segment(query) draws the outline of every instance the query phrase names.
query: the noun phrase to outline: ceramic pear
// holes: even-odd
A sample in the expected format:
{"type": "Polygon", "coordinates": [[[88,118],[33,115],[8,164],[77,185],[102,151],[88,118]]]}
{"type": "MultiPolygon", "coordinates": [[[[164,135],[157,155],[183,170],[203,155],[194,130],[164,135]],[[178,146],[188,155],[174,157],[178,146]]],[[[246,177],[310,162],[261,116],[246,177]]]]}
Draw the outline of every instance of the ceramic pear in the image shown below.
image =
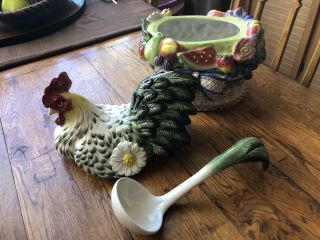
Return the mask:
{"type": "Polygon", "coordinates": [[[26,0],[2,0],[2,6],[1,4],[2,11],[15,11],[20,9],[29,5],[29,2],[26,0]]]}

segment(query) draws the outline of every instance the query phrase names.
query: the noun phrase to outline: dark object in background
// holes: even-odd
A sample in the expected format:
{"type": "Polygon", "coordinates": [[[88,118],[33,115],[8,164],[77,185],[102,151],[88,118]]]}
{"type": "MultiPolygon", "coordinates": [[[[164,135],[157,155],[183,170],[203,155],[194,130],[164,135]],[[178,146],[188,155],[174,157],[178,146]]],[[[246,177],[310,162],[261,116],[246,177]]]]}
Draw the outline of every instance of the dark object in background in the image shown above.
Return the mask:
{"type": "Polygon", "coordinates": [[[184,14],[187,15],[206,15],[210,10],[214,9],[222,11],[225,11],[229,9],[230,4],[230,0],[185,0],[184,14]]]}
{"type": "MultiPolygon", "coordinates": [[[[0,9],[0,21],[5,23],[19,26],[20,25],[28,25],[26,26],[34,25],[38,23],[41,23],[41,21],[48,19],[60,9],[67,2],[64,0],[45,0],[41,1],[12,12],[3,12],[1,8],[0,9]]],[[[2,1],[0,0],[0,6],[2,1]]]]}
{"type": "Polygon", "coordinates": [[[161,10],[168,8],[170,8],[171,11],[173,15],[182,15],[183,13],[184,4],[184,0],[159,0],[156,7],[161,10]]]}
{"type": "MultiPolygon", "coordinates": [[[[61,53],[73,50],[121,35],[141,29],[141,19],[158,10],[141,0],[119,1],[117,5],[112,3],[106,3],[101,0],[89,0],[83,15],[78,19],[76,23],[62,29],[52,34],[36,39],[25,44],[19,44],[11,46],[0,47],[0,71],[8,68],[44,58],[61,53]]],[[[65,0],[79,2],[85,0],[65,0]]],[[[0,28],[5,25],[6,24],[0,23],[0,28]]],[[[3,38],[7,36],[5,30],[3,38]]]]}
{"type": "Polygon", "coordinates": [[[179,4],[183,2],[183,0],[159,0],[157,8],[161,9],[162,10],[166,8],[170,8],[174,7],[179,4]]]}
{"type": "MultiPolygon", "coordinates": [[[[85,7],[85,0],[59,0],[64,4],[50,17],[41,20],[37,20],[34,18],[31,20],[26,19],[25,21],[30,21],[26,24],[19,24],[16,22],[14,22],[18,24],[6,24],[0,21],[0,48],[32,40],[56,31],[66,26],[74,21],[80,17],[84,11],[85,7]]],[[[1,49],[2,53],[0,56],[0,63],[5,51],[6,50],[1,49]]],[[[8,58],[6,62],[10,62],[8,58]]],[[[58,40],[58,43],[62,42],[58,40]]],[[[0,64],[0,70],[1,68],[1,62],[0,64]]],[[[19,20],[20,22],[23,18],[19,20]]],[[[44,17],[46,16],[40,15],[44,17]]]]}

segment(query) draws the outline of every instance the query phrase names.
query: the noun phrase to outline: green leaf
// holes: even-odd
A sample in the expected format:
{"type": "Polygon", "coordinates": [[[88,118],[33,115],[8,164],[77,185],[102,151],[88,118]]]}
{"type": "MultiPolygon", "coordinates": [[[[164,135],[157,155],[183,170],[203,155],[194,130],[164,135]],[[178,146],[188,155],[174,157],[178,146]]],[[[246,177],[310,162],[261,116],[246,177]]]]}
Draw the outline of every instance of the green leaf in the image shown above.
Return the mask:
{"type": "Polygon", "coordinates": [[[143,141],[139,134],[136,132],[132,132],[132,137],[135,142],[137,142],[139,146],[145,146],[141,143],[143,143],[143,141]]]}
{"type": "Polygon", "coordinates": [[[171,120],[165,120],[160,122],[160,126],[159,127],[163,129],[179,129],[184,128],[184,125],[180,124],[177,124],[175,121],[171,120]]]}
{"type": "Polygon", "coordinates": [[[169,83],[165,82],[156,82],[158,83],[154,83],[152,86],[153,89],[163,89],[168,87],[169,85],[169,83]]]}
{"type": "Polygon", "coordinates": [[[167,78],[172,85],[185,86],[193,86],[201,83],[200,82],[197,78],[196,78],[190,74],[188,74],[180,72],[178,71],[179,70],[175,71],[163,73],[162,77],[163,77],[167,78]]]}
{"type": "Polygon", "coordinates": [[[197,111],[195,107],[191,103],[181,102],[175,102],[171,104],[168,104],[168,109],[171,109],[180,111],[186,114],[193,114],[197,113],[197,111]]]}
{"type": "Polygon", "coordinates": [[[187,125],[191,123],[191,122],[188,116],[182,114],[175,110],[169,109],[165,110],[161,115],[162,116],[154,116],[160,121],[164,121],[168,119],[172,119],[182,124],[187,125]]]}
{"type": "Polygon", "coordinates": [[[193,100],[195,96],[192,89],[186,87],[178,86],[180,87],[171,86],[166,89],[174,92],[175,95],[177,100],[190,101],[192,101],[193,100]]]}
{"type": "Polygon", "coordinates": [[[138,128],[143,129],[151,128],[155,128],[155,123],[151,120],[141,120],[143,121],[136,122],[138,128]]]}
{"type": "Polygon", "coordinates": [[[175,100],[175,97],[173,92],[165,90],[160,91],[159,90],[158,95],[156,99],[154,100],[157,102],[162,102],[169,103],[171,101],[175,100]]]}
{"type": "Polygon", "coordinates": [[[156,155],[166,156],[170,154],[169,153],[167,149],[165,148],[164,147],[152,142],[149,143],[152,148],[153,153],[156,155]]]}
{"type": "Polygon", "coordinates": [[[152,131],[147,129],[145,129],[141,130],[138,134],[139,134],[143,137],[152,137],[154,135],[152,131]]]}
{"type": "Polygon", "coordinates": [[[162,73],[161,73],[157,75],[154,75],[152,78],[152,79],[155,85],[155,83],[165,83],[167,83],[165,84],[170,85],[170,81],[166,78],[162,76],[162,73]]]}
{"type": "Polygon", "coordinates": [[[132,105],[131,110],[133,109],[137,109],[139,105],[143,99],[144,98],[140,95],[136,93],[138,92],[134,92],[133,97],[132,105]]]}
{"type": "Polygon", "coordinates": [[[186,144],[190,142],[190,137],[186,132],[178,131],[168,130],[158,129],[157,134],[157,135],[167,137],[170,139],[174,140],[179,144],[186,144]]]}
{"type": "Polygon", "coordinates": [[[152,80],[152,75],[151,77],[148,77],[141,81],[137,88],[137,90],[141,90],[142,88],[142,90],[147,89],[149,89],[154,82],[153,78],[152,80]]]}
{"type": "Polygon", "coordinates": [[[163,110],[164,106],[160,104],[152,103],[148,104],[147,105],[149,112],[149,116],[151,115],[155,115],[160,113],[163,110]]]}
{"type": "Polygon", "coordinates": [[[144,96],[142,102],[144,102],[144,103],[152,100],[157,96],[157,92],[152,90],[151,90],[144,92],[144,96]]]}
{"type": "Polygon", "coordinates": [[[156,136],[156,141],[159,145],[164,146],[167,148],[168,148],[172,147],[173,143],[172,145],[172,141],[171,143],[168,138],[163,136],[156,136]]]}
{"type": "Polygon", "coordinates": [[[133,119],[140,119],[148,113],[146,112],[148,112],[146,108],[142,108],[137,111],[136,112],[134,115],[135,118],[133,119]]]}

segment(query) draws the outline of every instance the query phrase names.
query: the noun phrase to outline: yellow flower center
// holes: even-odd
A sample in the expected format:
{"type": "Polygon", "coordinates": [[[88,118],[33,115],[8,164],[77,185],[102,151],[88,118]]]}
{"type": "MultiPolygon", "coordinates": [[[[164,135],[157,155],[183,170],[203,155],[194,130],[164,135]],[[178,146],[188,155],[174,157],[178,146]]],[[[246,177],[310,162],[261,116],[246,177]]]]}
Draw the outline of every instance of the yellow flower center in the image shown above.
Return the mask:
{"type": "Polygon", "coordinates": [[[135,160],[135,156],[131,154],[125,154],[122,159],[123,164],[126,166],[132,166],[134,164],[135,160]]]}

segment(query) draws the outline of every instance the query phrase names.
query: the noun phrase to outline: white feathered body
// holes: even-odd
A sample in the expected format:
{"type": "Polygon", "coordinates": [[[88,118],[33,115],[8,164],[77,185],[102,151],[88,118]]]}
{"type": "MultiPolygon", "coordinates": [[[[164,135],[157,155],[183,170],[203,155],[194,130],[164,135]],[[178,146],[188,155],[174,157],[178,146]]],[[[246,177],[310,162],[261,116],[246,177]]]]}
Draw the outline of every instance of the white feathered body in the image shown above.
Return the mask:
{"type": "Polygon", "coordinates": [[[74,159],[77,165],[85,171],[101,177],[110,177],[113,173],[109,161],[113,149],[122,141],[131,141],[130,132],[130,127],[127,119],[129,107],[129,104],[117,105],[97,105],[83,99],[78,103],[68,115],[68,121],[62,126],[57,126],[54,133],[54,139],[57,151],[66,158],[74,159]]]}
{"type": "Polygon", "coordinates": [[[56,121],[58,125],[54,133],[54,139],[56,148],[61,155],[69,159],[74,159],[77,165],[84,170],[100,177],[110,177],[131,176],[140,172],[146,164],[148,159],[155,155],[162,156],[169,156],[175,146],[189,144],[190,137],[185,126],[191,123],[189,116],[196,113],[196,108],[191,104],[194,98],[193,87],[199,84],[199,80],[191,75],[179,70],[170,72],[156,73],[148,77],[141,82],[133,94],[132,103],[120,105],[98,105],[79,95],[68,91],[71,86],[71,81],[66,73],[61,73],[58,78],[54,78],[46,89],[43,98],[44,105],[53,113],[60,114],[56,121]]]}

